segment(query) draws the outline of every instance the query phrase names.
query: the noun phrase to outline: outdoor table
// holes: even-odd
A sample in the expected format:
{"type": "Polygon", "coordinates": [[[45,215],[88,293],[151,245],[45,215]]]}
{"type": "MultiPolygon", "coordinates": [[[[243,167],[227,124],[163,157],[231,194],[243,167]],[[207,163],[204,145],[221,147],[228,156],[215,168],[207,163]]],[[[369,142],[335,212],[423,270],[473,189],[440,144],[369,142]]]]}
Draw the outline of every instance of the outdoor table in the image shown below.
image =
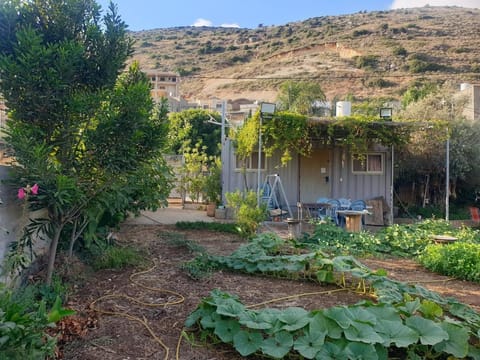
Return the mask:
{"type": "Polygon", "coordinates": [[[337,214],[341,215],[345,217],[345,229],[349,232],[360,232],[362,229],[362,216],[370,213],[366,210],[360,210],[362,211],[354,210],[337,210],[337,214]]]}
{"type": "Polygon", "coordinates": [[[450,235],[433,235],[432,237],[435,243],[439,244],[443,244],[452,243],[458,240],[457,239],[457,238],[450,235]]]}
{"type": "Polygon", "coordinates": [[[302,221],[304,218],[304,212],[306,216],[306,218],[315,218],[318,216],[312,216],[312,212],[318,212],[318,210],[325,208],[330,208],[332,204],[326,203],[305,203],[299,202],[297,203],[298,211],[298,219],[302,221]]]}

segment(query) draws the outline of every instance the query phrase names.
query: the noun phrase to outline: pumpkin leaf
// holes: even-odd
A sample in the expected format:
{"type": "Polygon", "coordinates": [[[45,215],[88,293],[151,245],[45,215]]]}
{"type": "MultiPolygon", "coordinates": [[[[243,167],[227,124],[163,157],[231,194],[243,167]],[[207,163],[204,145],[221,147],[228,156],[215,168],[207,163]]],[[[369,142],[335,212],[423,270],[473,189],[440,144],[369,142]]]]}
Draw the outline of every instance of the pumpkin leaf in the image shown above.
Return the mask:
{"type": "Polygon", "coordinates": [[[261,334],[257,332],[252,332],[241,330],[235,334],[233,338],[233,344],[235,348],[242,356],[246,356],[250,355],[259,350],[263,342],[263,338],[261,334]]]}
{"type": "Polygon", "coordinates": [[[214,332],[223,342],[228,343],[232,342],[233,340],[234,335],[238,333],[240,330],[240,326],[239,324],[236,320],[230,319],[226,320],[220,320],[216,322],[214,332]]]}
{"type": "Polygon", "coordinates": [[[442,327],[431,320],[422,318],[418,316],[414,316],[406,319],[405,324],[406,325],[414,330],[420,334],[420,340],[421,344],[426,345],[434,345],[449,339],[449,335],[442,327]]]}
{"type": "Polygon", "coordinates": [[[293,335],[286,331],[281,331],[276,333],[274,337],[270,337],[264,340],[261,346],[262,351],[267,355],[276,358],[280,359],[284,357],[288,353],[289,353],[292,347],[293,343],[293,335]]]}
{"type": "Polygon", "coordinates": [[[310,322],[309,313],[305,309],[297,307],[290,307],[281,312],[278,318],[283,324],[282,329],[289,331],[294,331],[304,327],[310,322]]]}

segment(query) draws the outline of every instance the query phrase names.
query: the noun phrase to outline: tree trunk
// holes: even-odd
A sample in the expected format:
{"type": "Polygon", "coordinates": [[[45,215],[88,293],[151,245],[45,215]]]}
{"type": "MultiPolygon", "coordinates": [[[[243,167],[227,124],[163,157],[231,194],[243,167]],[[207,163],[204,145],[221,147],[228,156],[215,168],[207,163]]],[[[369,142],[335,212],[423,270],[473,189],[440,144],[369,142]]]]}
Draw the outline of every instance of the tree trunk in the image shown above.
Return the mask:
{"type": "Polygon", "coordinates": [[[51,285],[54,267],[57,249],[60,236],[64,225],[62,224],[58,226],[58,227],[55,231],[49,250],[49,257],[47,269],[47,274],[46,283],[47,285],[51,285]]]}

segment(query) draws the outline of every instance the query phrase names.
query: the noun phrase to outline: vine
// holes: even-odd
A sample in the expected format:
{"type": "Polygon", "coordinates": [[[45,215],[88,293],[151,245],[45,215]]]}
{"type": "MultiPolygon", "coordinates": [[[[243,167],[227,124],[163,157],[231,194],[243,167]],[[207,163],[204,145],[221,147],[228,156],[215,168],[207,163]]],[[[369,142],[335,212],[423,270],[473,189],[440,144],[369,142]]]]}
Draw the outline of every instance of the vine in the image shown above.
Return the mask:
{"type": "MultiPolygon", "coordinates": [[[[278,112],[270,119],[262,121],[263,150],[267,156],[271,156],[278,150],[281,154],[281,165],[285,166],[292,158],[292,154],[308,155],[311,151],[314,142],[319,141],[325,144],[350,147],[353,153],[361,154],[366,152],[373,143],[388,146],[401,146],[407,144],[410,140],[413,132],[421,132],[431,129],[433,134],[443,133],[437,130],[446,125],[439,121],[433,121],[427,125],[413,122],[395,122],[383,120],[369,116],[351,116],[339,118],[310,118],[303,115],[287,112],[278,112]]],[[[258,133],[260,122],[260,113],[256,112],[234,136],[237,143],[237,153],[243,158],[250,156],[255,150],[258,143],[258,133]]]]}

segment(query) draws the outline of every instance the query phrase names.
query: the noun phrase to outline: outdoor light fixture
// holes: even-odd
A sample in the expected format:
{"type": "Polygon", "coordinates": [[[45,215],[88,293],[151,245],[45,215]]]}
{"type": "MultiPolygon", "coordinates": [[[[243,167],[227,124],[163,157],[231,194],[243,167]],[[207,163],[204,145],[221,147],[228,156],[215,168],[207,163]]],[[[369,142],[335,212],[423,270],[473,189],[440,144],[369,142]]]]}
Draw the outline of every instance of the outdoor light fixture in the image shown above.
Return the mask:
{"type": "Polygon", "coordinates": [[[257,206],[260,207],[261,191],[262,191],[261,186],[261,162],[262,140],[262,130],[263,119],[271,118],[275,112],[276,108],[276,104],[265,102],[260,103],[260,121],[259,132],[258,149],[258,153],[257,186],[258,187],[257,194],[257,206]]]}
{"type": "Polygon", "coordinates": [[[381,119],[390,120],[392,119],[392,115],[393,111],[392,108],[381,108],[380,111],[380,117],[381,119]]]}

